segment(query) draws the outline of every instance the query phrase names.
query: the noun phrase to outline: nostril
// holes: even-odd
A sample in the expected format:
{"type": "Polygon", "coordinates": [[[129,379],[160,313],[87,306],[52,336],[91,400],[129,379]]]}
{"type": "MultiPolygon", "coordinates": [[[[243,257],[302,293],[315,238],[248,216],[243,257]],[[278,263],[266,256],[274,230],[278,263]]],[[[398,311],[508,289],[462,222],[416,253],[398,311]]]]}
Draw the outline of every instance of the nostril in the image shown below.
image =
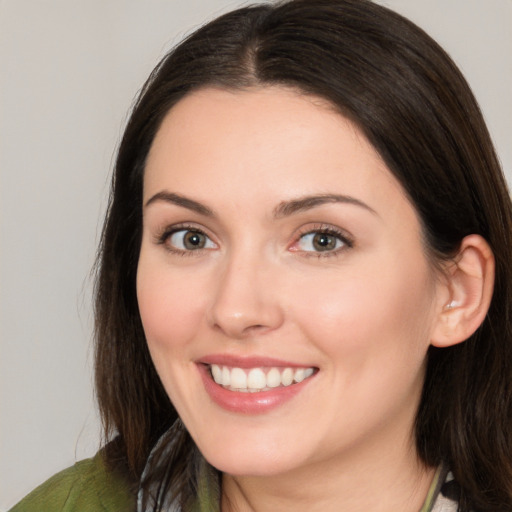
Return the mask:
{"type": "Polygon", "coordinates": [[[236,338],[241,338],[249,336],[256,333],[261,334],[274,328],[263,324],[245,325],[237,325],[233,323],[221,322],[220,323],[216,322],[213,326],[215,330],[223,332],[231,337],[236,338]]]}

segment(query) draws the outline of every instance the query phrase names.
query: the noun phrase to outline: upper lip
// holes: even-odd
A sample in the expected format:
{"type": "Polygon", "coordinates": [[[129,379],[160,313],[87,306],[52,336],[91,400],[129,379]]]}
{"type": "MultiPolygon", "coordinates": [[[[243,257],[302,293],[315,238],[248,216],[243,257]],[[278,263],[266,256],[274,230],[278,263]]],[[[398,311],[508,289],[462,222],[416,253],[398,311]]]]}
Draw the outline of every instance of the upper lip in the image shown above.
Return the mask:
{"type": "Polygon", "coordinates": [[[197,363],[209,365],[215,364],[221,366],[225,366],[241,368],[272,367],[310,368],[315,367],[312,365],[292,362],[270,357],[258,356],[236,356],[229,354],[211,354],[197,360],[197,363]]]}

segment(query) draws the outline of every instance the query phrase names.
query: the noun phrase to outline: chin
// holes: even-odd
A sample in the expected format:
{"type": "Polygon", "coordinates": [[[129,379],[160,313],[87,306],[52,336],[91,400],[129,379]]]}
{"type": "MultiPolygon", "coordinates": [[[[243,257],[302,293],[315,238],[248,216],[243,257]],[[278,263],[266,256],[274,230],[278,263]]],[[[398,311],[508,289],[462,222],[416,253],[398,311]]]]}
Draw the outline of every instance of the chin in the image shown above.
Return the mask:
{"type": "Polygon", "coordinates": [[[235,476],[271,476],[286,473],[303,464],[307,458],[307,454],[299,452],[300,442],[296,441],[289,445],[281,440],[271,436],[265,436],[260,433],[253,436],[242,435],[238,436],[233,433],[229,433],[222,439],[217,439],[216,443],[206,442],[203,447],[201,442],[197,443],[199,449],[208,462],[219,471],[235,476]],[[296,449],[291,449],[293,444],[296,449]]]}
{"type": "Polygon", "coordinates": [[[233,453],[233,457],[228,457],[222,456],[210,458],[206,456],[206,460],[214,467],[223,473],[235,476],[260,477],[270,477],[286,473],[294,469],[297,465],[288,460],[283,460],[278,456],[254,456],[240,457],[233,453]]]}

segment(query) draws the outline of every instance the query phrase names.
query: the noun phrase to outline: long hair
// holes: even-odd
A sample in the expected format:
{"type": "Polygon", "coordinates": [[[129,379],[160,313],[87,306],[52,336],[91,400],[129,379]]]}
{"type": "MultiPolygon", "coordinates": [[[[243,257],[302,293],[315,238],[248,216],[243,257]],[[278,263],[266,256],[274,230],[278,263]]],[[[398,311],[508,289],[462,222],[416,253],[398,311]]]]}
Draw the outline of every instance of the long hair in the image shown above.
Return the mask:
{"type": "MultiPolygon", "coordinates": [[[[296,0],[242,8],[220,17],[202,27],[171,51],[152,72],[136,101],[118,151],[109,204],[98,257],[95,310],[96,318],[96,384],[98,401],[107,437],[117,435],[117,449],[109,451],[108,463],[124,460],[135,482],[153,445],[178,417],[152,364],[145,340],[136,299],[136,272],[142,232],[142,188],[145,162],[154,137],[165,115],[177,102],[192,91],[209,86],[238,90],[254,86],[281,85],[328,100],[336,109],[359,127],[405,190],[421,219],[429,257],[438,262],[455,254],[463,237],[476,232],[489,242],[496,260],[496,279],[493,299],[483,325],[466,342],[447,348],[429,350],[424,388],[414,430],[419,455],[427,465],[448,464],[462,488],[461,508],[491,511],[512,509],[512,315],[512,208],[507,186],[477,102],[462,75],[447,54],[417,26],[397,14],[367,0],[296,0]]],[[[170,464],[169,486],[185,504],[195,489],[189,471],[194,445],[186,433],[175,450],[181,459],[170,464]]]]}

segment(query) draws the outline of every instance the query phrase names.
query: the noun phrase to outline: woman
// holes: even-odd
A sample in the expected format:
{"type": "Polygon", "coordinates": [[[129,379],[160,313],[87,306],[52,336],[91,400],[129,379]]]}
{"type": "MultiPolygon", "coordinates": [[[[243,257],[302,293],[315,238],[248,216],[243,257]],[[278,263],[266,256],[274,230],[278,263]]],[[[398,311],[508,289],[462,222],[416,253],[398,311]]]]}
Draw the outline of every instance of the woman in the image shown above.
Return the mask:
{"type": "Polygon", "coordinates": [[[174,49],[153,72],[134,107],[119,150],[110,203],[100,249],[96,295],[96,387],[108,443],[99,455],[53,478],[13,510],[93,510],[102,506],[108,510],[289,510],[510,510],[512,506],[510,450],[511,304],[512,210],[507,188],[482,117],[467,84],[445,53],[417,27],[390,11],[364,0],[299,0],[236,10],[206,25],[174,49]]]}

